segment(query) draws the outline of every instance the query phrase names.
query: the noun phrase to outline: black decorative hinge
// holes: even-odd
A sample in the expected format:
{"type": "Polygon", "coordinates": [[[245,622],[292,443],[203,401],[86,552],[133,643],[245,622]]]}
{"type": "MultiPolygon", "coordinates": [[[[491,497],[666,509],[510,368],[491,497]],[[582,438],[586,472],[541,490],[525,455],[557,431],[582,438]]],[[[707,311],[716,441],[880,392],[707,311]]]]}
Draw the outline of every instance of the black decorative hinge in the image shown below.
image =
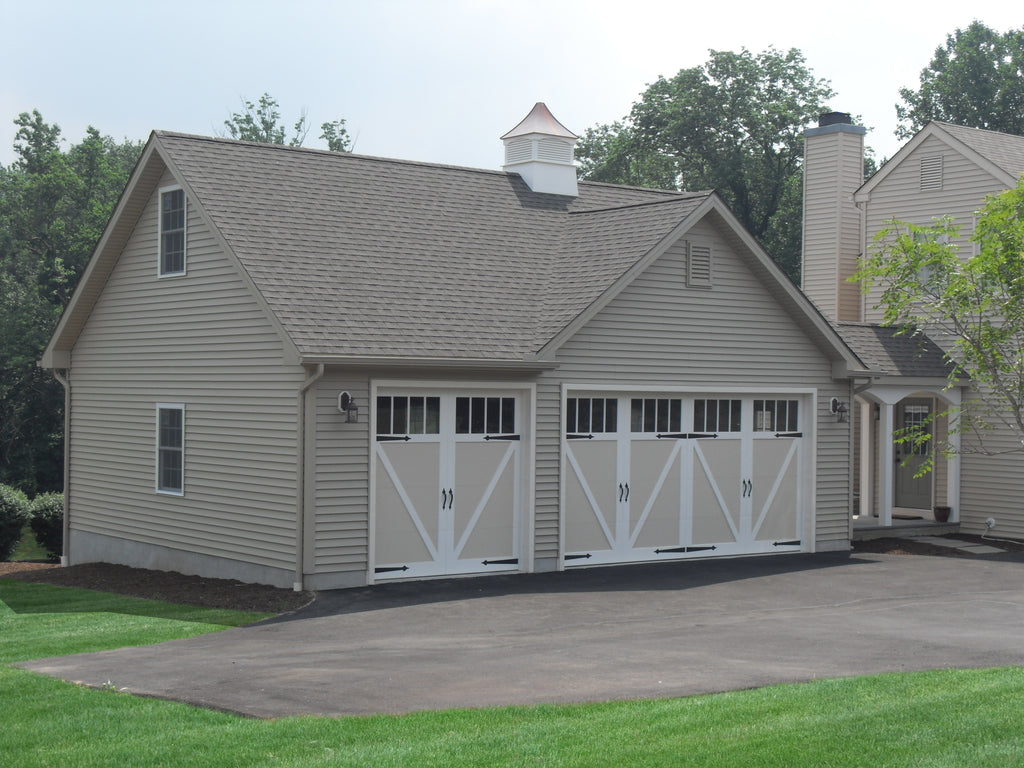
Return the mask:
{"type": "Polygon", "coordinates": [[[401,436],[395,435],[379,435],[376,437],[377,441],[408,441],[412,438],[408,435],[401,436]]]}
{"type": "Polygon", "coordinates": [[[493,565],[497,564],[504,565],[514,565],[519,563],[518,558],[508,558],[510,559],[488,560],[483,560],[482,563],[484,565],[493,565]]]}
{"type": "Polygon", "coordinates": [[[717,546],[683,546],[681,547],[667,548],[654,550],[655,554],[672,553],[686,553],[712,550],[716,550],[717,546]]]}
{"type": "Polygon", "coordinates": [[[802,432],[790,432],[786,433],[775,433],[773,437],[780,438],[802,438],[802,432]]]}
{"type": "Polygon", "coordinates": [[[519,441],[521,436],[517,434],[503,435],[488,435],[483,436],[485,441],[496,440],[519,441]]]}
{"type": "Polygon", "coordinates": [[[564,560],[588,559],[592,556],[589,552],[585,554],[564,555],[564,560]]]}
{"type": "Polygon", "coordinates": [[[593,439],[595,435],[591,434],[567,434],[565,438],[571,440],[576,439],[593,439]]]}
{"type": "Polygon", "coordinates": [[[375,573],[384,573],[400,571],[406,571],[410,568],[406,565],[398,567],[375,567],[375,573]]]}
{"type": "Polygon", "coordinates": [[[791,541],[778,541],[772,542],[773,546],[799,546],[802,542],[799,540],[793,540],[791,541]]]}

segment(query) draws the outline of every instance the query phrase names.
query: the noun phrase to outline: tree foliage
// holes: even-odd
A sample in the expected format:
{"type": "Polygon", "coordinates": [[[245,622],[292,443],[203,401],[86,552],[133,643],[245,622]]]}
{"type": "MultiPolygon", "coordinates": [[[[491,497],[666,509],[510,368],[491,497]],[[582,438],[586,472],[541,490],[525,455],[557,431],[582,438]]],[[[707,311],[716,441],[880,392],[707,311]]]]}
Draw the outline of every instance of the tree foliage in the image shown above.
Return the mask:
{"type": "MultiPolygon", "coordinates": [[[[230,137],[235,139],[293,146],[302,146],[310,129],[306,113],[302,113],[294,123],[290,135],[281,120],[279,104],[269,93],[264,93],[256,103],[243,99],[243,110],[232,114],[224,123],[230,137]]],[[[344,119],[322,123],[320,138],[326,140],[329,151],[346,152],[351,150],[351,140],[347,132],[344,119]]]]}
{"type": "Polygon", "coordinates": [[[60,127],[46,123],[38,111],[20,114],[14,121],[17,129],[14,146],[18,158],[8,167],[0,167],[0,483],[12,484],[30,493],[61,488],[62,471],[63,390],[50,373],[35,366],[58,319],[96,245],[141,150],[140,142],[118,142],[89,126],[82,141],[63,150],[60,127]]]}
{"type": "MultiPolygon", "coordinates": [[[[970,377],[976,396],[965,408],[947,410],[953,432],[970,433],[979,438],[974,448],[984,451],[985,434],[997,428],[1010,430],[1016,437],[1017,450],[1024,450],[1024,178],[1015,188],[989,198],[978,215],[978,223],[971,238],[973,255],[963,257],[955,243],[959,231],[950,218],[940,218],[927,227],[894,221],[876,237],[875,245],[854,279],[861,280],[866,292],[876,285],[881,289],[880,305],[886,325],[899,326],[908,334],[925,332],[944,347],[957,366],[950,374],[951,387],[963,375],[970,377]]],[[[904,439],[920,442],[929,439],[927,424],[922,433],[904,435],[904,439]]]]}
{"type": "Polygon", "coordinates": [[[673,78],[661,77],[650,85],[624,121],[588,129],[578,145],[577,156],[584,179],[688,190],[713,189],[719,192],[747,229],[753,234],[793,280],[800,279],[803,129],[829,108],[825,104],[834,94],[827,80],[815,78],[798,49],[783,52],[770,48],[756,55],[743,48],[739,53],[712,50],[707,64],[679,71],[673,78]]]}
{"type": "Polygon", "coordinates": [[[909,138],[934,119],[964,126],[1024,135],[1024,30],[1010,30],[1001,34],[974,20],[966,29],[959,29],[947,36],[945,45],[937,47],[931,62],[920,73],[919,89],[901,88],[899,93],[904,103],[895,106],[900,123],[895,134],[902,139],[909,138]]]}

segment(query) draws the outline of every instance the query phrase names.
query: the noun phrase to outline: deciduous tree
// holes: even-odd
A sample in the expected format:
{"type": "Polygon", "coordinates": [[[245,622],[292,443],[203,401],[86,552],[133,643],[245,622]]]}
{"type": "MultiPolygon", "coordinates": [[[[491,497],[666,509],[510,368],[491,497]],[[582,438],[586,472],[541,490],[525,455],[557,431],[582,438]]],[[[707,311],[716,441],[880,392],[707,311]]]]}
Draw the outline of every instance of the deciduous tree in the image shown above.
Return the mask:
{"type": "Polygon", "coordinates": [[[901,88],[900,93],[903,103],[895,106],[900,123],[895,134],[902,139],[909,138],[932,120],[1020,135],[1024,135],[1024,28],[1000,33],[975,20],[965,29],[959,29],[947,36],[945,45],[937,47],[931,61],[920,73],[919,89],[901,88]]]}
{"type": "MultiPolygon", "coordinates": [[[[956,247],[957,227],[945,217],[926,227],[894,221],[876,237],[875,245],[856,276],[867,292],[874,286],[880,289],[879,307],[883,310],[885,324],[902,328],[908,335],[925,332],[944,347],[956,366],[949,375],[951,386],[965,375],[971,379],[973,395],[966,407],[947,411],[953,432],[967,433],[977,438],[969,444],[970,449],[987,452],[985,436],[994,430],[1014,435],[1015,450],[1024,450],[1024,178],[1017,187],[989,198],[980,212],[972,240],[974,254],[965,257],[956,247]]],[[[903,440],[922,441],[930,439],[930,424],[923,429],[903,435],[903,440]]]]}
{"type": "Polygon", "coordinates": [[[716,189],[743,223],[794,281],[800,277],[803,130],[827,110],[826,102],[834,95],[827,80],[816,78],[797,49],[782,52],[771,48],[756,55],[743,48],[739,53],[712,50],[707,64],[682,70],[670,79],[662,77],[650,85],[623,122],[592,128],[584,136],[577,154],[585,178],[607,181],[687,190],[716,189]]]}

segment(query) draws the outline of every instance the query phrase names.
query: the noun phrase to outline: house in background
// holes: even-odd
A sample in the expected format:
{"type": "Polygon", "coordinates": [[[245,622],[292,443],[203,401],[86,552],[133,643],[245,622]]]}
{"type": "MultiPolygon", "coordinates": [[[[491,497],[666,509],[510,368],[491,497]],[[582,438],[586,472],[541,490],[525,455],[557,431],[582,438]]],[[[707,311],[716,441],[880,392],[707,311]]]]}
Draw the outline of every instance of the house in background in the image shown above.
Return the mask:
{"type": "Polygon", "coordinates": [[[153,133],[41,362],[65,381],[67,398],[65,564],[102,561],[315,589],[454,574],[555,570],[597,564],[848,549],[851,532],[853,438],[836,405],[853,403],[855,384],[870,373],[833,327],[785,277],[714,192],[676,193],[576,181],[573,136],[541,103],[505,137],[505,171],[479,170],[158,132],[153,133]]]}
{"type": "Polygon", "coordinates": [[[959,228],[960,253],[970,254],[977,212],[987,196],[1014,187],[1024,169],[1024,137],[933,122],[926,126],[864,184],[862,175],[864,128],[850,124],[849,115],[834,113],[823,116],[818,127],[805,131],[804,289],[864,362],[871,374],[857,382],[854,412],[856,503],[852,511],[859,524],[890,526],[897,517],[932,519],[933,506],[948,506],[963,532],[979,534],[986,530],[985,519],[994,518],[1001,535],[1024,539],[1024,458],[1011,431],[999,428],[986,438],[986,447],[1002,455],[984,455],[968,436],[948,435],[945,418],[936,419],[936,441],[948,440],[959,452],[949,459],[937,454],[934,473],[914,477],[934,445],[909,449],[893,444],[893,432],[972,397],[969,381],[948,388],[949,365],[937,344],[897,335],[894,329],[879,326],[878,291],[865,296],[851,280],[859,257],[891,219],[926,225],[938,216],[951,215],[959,228]]]}

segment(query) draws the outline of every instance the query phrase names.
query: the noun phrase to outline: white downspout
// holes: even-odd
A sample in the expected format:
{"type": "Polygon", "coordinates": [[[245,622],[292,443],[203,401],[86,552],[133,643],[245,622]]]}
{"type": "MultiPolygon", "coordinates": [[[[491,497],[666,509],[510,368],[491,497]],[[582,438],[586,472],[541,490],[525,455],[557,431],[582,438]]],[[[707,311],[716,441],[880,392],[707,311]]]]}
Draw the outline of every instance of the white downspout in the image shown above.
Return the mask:
{"type": "Polygon", "coordinates": [[[296,547],[295,572],[293,586],[294,591],[299,592],[303,591],[304,550],[305,477],[306,401],[306,394],[312,385],[324,375],[325,367],[324,363],[318,363],[315,372],[307,377],[297,394],[297,409],[298,417],[297,440],[296,534],[296,547]]]}
{"type": "Polygon", "coordinates": [[[64,410],[63,490],[63,512],[62,551],[59,564],[63,567],[70,565],[70,487],[69,483],[70,475],[70,414],[71,406],[69,377],[70,369],[66,368],[66,375],[62,375],[56,368],[51,372],[64,388],[65,399],[64,410]]]}

